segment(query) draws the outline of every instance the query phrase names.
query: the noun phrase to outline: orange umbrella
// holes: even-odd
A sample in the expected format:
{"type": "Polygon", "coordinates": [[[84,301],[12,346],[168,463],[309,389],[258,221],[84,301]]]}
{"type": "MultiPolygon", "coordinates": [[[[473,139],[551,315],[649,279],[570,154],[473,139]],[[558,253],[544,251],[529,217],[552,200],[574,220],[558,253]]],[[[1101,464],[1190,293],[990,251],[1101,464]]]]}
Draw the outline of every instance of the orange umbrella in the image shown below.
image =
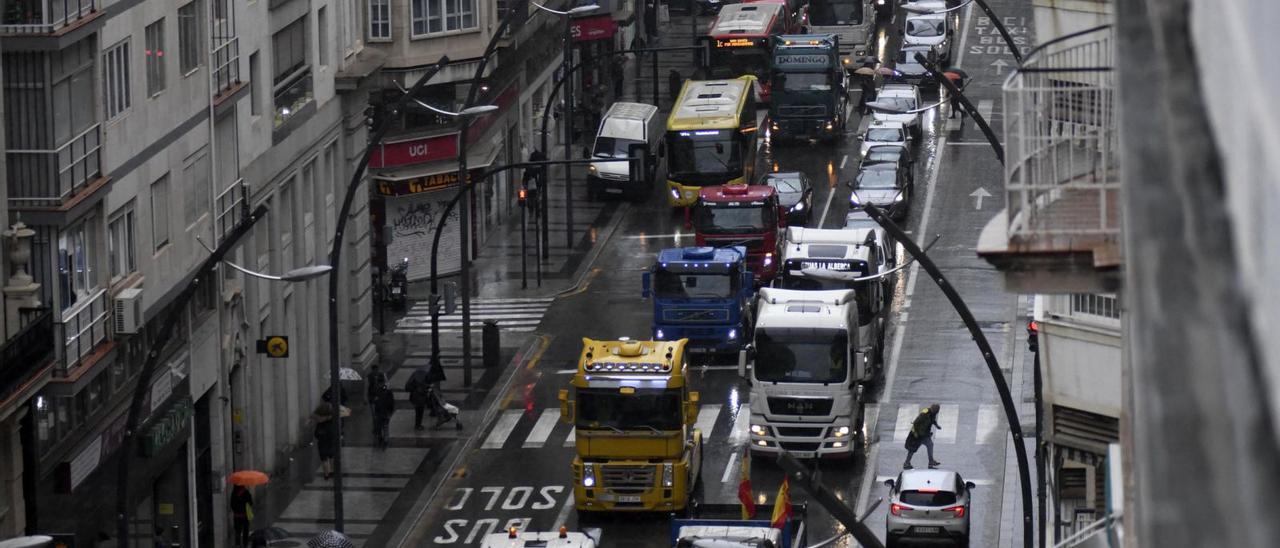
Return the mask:
{"type": "Polygon", "coordinates": [[[262,485],[268,483],[269,479],[268,475],[262,472],[253,470],[243,470],[234,472],[229,477],[230,484],[244,486],[248,487],[262,485]]]}

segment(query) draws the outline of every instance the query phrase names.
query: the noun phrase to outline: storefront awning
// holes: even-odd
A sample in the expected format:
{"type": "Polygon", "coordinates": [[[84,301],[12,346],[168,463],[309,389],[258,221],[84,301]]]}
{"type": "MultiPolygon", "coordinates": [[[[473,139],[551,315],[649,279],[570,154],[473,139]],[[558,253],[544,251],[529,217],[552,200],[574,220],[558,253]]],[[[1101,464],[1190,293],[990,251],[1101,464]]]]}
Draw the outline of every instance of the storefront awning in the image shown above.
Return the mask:
{"type": "MultiPolygon", "coordinates": [[[[432,191],[456,185],[458,181],[457,173],[458,165],[455,159],[447,159],[371,175],[377,193],[384,196],[402,196],[432,191]]],[[[476,177],[482,174],[483,170],[491,166],[500,150],[495,146],[485,146],[468,154],[468,171],[470,177],[476,177]]]]}

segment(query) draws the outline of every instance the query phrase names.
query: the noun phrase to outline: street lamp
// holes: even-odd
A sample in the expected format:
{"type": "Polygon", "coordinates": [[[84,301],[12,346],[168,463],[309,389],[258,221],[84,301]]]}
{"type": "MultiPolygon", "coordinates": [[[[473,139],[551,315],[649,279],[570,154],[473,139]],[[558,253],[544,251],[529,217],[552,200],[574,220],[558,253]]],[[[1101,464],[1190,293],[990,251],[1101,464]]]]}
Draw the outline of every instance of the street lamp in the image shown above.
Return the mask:
{"type": "Polygon", "coordinates": [[[1027,455],[1016,409],[1007,384],[991,346],[967,305],[936,265],[920,247],[895,223],[879,208],[868,202],[862,202],[856,193],[851,193],[850,206],[862,209],[895,240],[901,243],[906,251],[915,258],[945,295],[969,331],[985,361],[1004,409],[1012,438],[1018,467],[1022,499],[1024,548],[1034,548],[1031,489],[1027,455]]]}
{"type": "Polygon", "coordinates": [[[991,9],[984,0],[968,0],[956,6],[939,10],[934,10],[906,4],[904,0],[903,9],[909,13],[918,14],[940,14],[957,10],[971,3],[975,3],[981,8],[998,31],[1009,51],[1020,66],[1022,62],[1022,55],[1007,28],[1002,21],[991,9]]]}
{"type": "MultiPolygon", "coordinates": [[[[336,274],[329,277],[328,296],[329,302],[328,319],[330,390],[338,392],[340,384],[340,337],[338,321],[338,303],[341,253],[344,242],[346,224],[350,215],[351,206],[375,148],[379,146],[389,129],[390,124],[384,123],[375,129],[358,164],[354,170],[336,219],[335,234],[329,257],[329,263],[336,274]]],[[[333,461],[334,529],[341,533],[344,529],[344,513],[343,509],[341,436],[339,434],[333,461]]],[[[395,112],[403,110],[410,97],[420,91],[428,81],[449,63],[449,56],[442,56],[438,62],[427,68],[406,94],[399,97],[394,107],[395,112]]],[[[336,431],[341,433],[342,421],[340,410],[341,397],[332,397],[330,403],[336,431]]]]}
{"type": "MultiPolygon", "coordinates": [[[[272,275],[253,271],[236,264],[229,260],[223,259],[222,263],[251,277],[273,281],[297,282],[310,280],[329,273],[333,268],[328,265],[313,265],[292,269],[280,275],[272,275]]],[[[214,252],[198,235],[195,240],[210,253],[214,252]]]]}
{"type": "Polygon", "coordinates": [[[904,3],[903,6],[904,11],[914,14],[943,14],[958,10],[974,2],[976,0],[968,0],[952,7],[936,10],[935,10],[908,3],[904,3]]]}

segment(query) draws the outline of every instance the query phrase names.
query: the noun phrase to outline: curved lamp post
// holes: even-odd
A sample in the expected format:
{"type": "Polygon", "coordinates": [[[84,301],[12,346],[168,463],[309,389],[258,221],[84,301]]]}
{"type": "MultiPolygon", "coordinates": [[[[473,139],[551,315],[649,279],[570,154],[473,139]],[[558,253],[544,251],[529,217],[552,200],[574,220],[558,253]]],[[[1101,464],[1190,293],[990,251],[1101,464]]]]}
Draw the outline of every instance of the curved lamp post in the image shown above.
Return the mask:
{"type": "Polygon", "coordinates": [[[1022,63],[1023,56],[1003,22],[991,9],[985,0],[969,0],[956,6],[940,10],[934,10],[924,9],[917,6],[905,5],[902,7],[907,12],[915,14],[942,14],[957,10],[971,3],[976,3],[985,13],[999,33],[1008,49],[1018,64],[1022,63]]]}
{"type": "MultiPolygon", "coordinates": [[[[306,281],[328,273],[333,270],[330,265],[313,265],[292,269],[280,275],[272,275],[253,271],[236,264],[224,258],[221,262],[233,269],[252,277],[273,281],[280,281],[293,282],[306,281]]],[[[214,249],[209,247],[198,235],[195,240],[209,252],[213,253],[214,249]]]]}
{"type": "Polygon", "coordinates": [[[903,244],[906,251],[915,258],[945,295],[954,309],[960,316],[983,357],[1001,401],[1012,438],[1018,467],[1022,499],[1024,548],[1033,548],[1033,530],[1031,488],[1027,454],[1016,409],[1009,389],[991,346],[965,302],[936,265],[920,247],[895,223],[879,208],[872,204],[861,202],[856,193],[851,193],[850,205],[861,209],[889,233],[893,239],[903,244]]]}

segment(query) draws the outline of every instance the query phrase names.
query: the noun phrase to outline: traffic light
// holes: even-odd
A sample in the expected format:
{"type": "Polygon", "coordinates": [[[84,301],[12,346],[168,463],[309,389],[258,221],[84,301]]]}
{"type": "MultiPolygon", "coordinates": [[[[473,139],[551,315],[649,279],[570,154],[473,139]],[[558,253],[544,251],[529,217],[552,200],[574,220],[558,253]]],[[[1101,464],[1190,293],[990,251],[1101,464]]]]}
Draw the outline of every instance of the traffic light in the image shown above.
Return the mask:
{"type": "Polygon", "coordinates": [[[518,191],[518,202],[521,207],[525,207],[526,203],[528,190],[524,187],[520,187],[518,191]]]}
{"type": "Polygon", "coordinates": [[[1032,320],[1028,322],[1027,329],[1028,338],[1027,339],[1028,350],[1032,352],[1038,352],[1038,322],[1032,320]]]}

